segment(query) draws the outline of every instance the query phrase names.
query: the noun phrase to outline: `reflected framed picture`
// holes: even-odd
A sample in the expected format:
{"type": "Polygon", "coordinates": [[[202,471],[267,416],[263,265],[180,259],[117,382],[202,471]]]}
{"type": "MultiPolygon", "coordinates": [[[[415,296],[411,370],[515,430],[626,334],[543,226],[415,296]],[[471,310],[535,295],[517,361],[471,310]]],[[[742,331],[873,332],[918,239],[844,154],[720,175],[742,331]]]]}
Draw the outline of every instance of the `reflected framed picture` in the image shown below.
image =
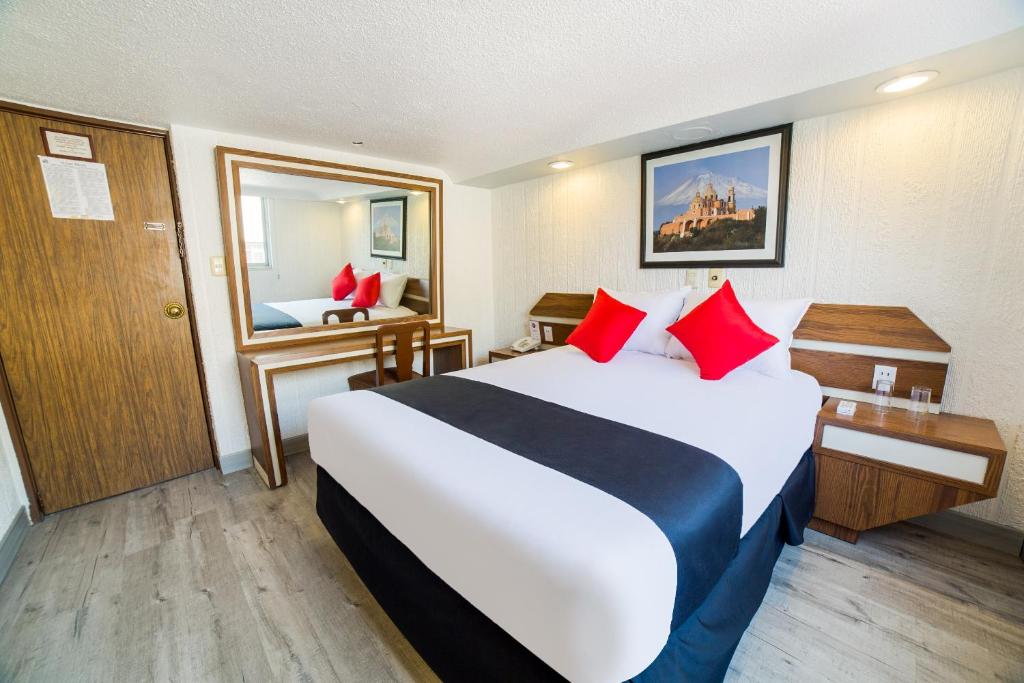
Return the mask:
{"type": "Polygon", "coordinates": [[[785,248],[786,203],[792,123],[643,155],[641,159],[641,268],[744,267],[783,267],[785,248]]]}
{"type": "Polygon", "coordinates": [[[406,260],[406,219],[407,197],[379,199],[370,200],[370,257],[375,258],[406,260]]]}

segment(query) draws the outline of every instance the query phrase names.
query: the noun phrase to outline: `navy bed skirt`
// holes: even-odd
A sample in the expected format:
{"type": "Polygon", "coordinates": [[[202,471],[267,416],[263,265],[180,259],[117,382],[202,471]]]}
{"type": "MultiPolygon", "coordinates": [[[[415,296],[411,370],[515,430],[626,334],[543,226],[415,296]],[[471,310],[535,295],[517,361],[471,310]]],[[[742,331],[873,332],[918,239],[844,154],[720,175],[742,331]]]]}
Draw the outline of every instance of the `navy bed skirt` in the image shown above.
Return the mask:
{"type": "MultiPolygon", "coordinates": [[[[564,681],[562,677],[442,581],[323,469],[318,467],[316,509],[324,525],[375,598],[417,651],[443,681],[564,681]]],[[[648,668],[632,680],[642,683],[693,681],[722,681],[739,641],[761,603],[784,544],[799,545],[814,507],[814,461],[808,448],[781,491],[741,541],[736,555],[701,605],[671,633],[664,649],[648,668]]]]}

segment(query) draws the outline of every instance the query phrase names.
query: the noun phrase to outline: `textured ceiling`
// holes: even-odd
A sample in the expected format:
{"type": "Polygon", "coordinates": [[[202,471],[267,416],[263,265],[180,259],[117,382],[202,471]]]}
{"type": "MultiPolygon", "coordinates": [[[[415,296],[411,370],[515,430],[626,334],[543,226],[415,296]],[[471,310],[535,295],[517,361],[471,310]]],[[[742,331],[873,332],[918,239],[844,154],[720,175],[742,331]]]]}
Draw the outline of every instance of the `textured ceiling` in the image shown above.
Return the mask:
{"type": "Polygon", "coordinates": [[[852,0],[847,2],[606,0],[430,0],[341,2],[260,0],[246,2],[139,0],[0,0],[0,98],[155,125],[178,123],[338,148],[363,139],[362,153],[437,166],[459,181],[562,152],[810,90],[989,38],[1024,24],[1024,4],[1018,0],[852,0]]]}

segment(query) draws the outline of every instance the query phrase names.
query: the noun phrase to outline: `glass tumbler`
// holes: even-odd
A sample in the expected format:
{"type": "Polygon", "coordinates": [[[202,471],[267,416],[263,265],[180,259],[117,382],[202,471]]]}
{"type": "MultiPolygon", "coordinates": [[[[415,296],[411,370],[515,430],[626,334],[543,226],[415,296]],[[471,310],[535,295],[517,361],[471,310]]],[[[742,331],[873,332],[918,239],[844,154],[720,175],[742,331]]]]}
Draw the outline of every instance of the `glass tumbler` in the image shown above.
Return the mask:
{"type": "Polygon", "coordinates": [[[883,413],[892,407],[893,383],[889,380],[878,380],[876,384],[875,393],[875,409],[883,413]]]}
{"type": "Polygon", "coordinates": [[[911,390],[909,410],[914,413],[923,414],[927,414],[929,411],[932,389],[927,386],[913,386],[911,390]]]}

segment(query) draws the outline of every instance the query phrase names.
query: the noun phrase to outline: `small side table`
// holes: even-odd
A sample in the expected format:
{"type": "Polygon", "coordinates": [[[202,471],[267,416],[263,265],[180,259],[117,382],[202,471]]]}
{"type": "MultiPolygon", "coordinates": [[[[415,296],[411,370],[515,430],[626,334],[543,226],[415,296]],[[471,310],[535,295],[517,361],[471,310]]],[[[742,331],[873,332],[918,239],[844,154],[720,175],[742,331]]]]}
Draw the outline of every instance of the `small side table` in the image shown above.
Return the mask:
{"type": "Polygon", "coordinates": [[[862,531],[948,508],[994,497],[997,493],[1007,451],[994,423],[990,420],[945,413],[935,414],[918,414],[895,408],[882,412],[869,403],[858,403],[853,417],[837,414],[838,399],[830,398],[819,412],[813,448],[816,467],[816,503],[811,528],[854,544],[862,531]]]}
{"type": "Polygon", "coordinates": [[[511,359],[537,352],[543,350],[539,348],[524,352],[518,352],[509,347],[496,348],[489,351],[489,355],[488,362],[491,363],[501,360],[511,359]]]}

